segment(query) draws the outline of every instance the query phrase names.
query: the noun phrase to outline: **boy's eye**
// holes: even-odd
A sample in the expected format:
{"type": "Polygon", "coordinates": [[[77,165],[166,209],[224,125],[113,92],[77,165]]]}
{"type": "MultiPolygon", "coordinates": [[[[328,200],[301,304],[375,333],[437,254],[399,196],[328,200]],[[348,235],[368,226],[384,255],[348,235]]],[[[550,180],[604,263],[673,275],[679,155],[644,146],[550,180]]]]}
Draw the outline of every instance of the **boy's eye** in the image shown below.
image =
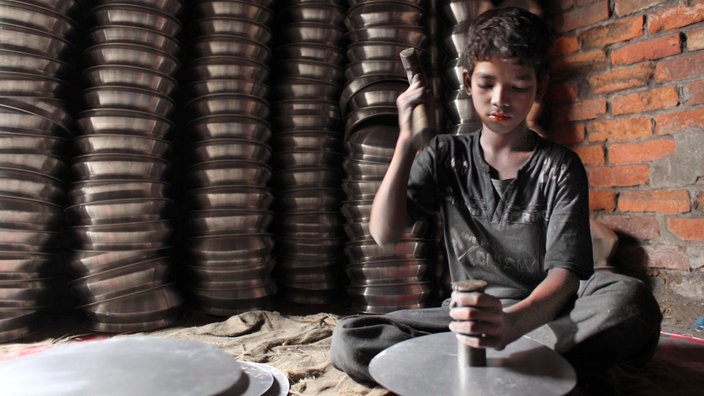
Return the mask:
{"type": "Polygon", "coordinates": [[[528,87],[514,86],[513,89],[516,92],[520,93],[524,93],[529,91],[530,87],[528,87]]]}

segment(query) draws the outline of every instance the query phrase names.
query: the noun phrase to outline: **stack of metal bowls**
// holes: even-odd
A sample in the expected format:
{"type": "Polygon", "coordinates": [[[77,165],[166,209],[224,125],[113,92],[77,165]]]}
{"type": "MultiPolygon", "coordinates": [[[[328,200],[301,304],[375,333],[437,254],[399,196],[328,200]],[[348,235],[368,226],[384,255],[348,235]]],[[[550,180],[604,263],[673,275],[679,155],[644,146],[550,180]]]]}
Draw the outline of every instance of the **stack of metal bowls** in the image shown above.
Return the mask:
{"type": "Polygon", "coordinates": [[[183,67],[190,84],[184,85],[187,148],[184,152],[190,162],[185,171],[188,214],[184,222],[187,233],[186,237],[188,286],[194,309],[210,315],[227,316],[248,310],[268,308],[276,291],[271,276],[274,264],[273,254],[274,240],[268,229],[273,217],[270,207],[273,197],[268,184],[272,173],[269,163],[271,151],[268,141],[272,133],[268,119],[271,113],[268,98],[272,31],[270,25],[273,15],[269,1],[230,0],[226,1],[198,0],[190,2],[188,28],[188,63],[183,67]]]}
{"type": "Polygon", "coordinates": [[[445,59],[445,80],[448,91],[444,99],[446,109],[447,119],[451,132],[455,134],[464,134],[473,132],[481,128],[481,122],[473,107],[472,101],[463,84],[462,73],[465,68],[464,52],[467,44],[466,37],[469,25],[477,16],[493,7],[491,0],[443,0],[441,17],[443,22],[444,29],[441,33],[441,47],[444,51],[445,59]]]}
{"type": "Polygon", "coordinates": [[[315,1],[285,0],[278,3],[276,57],[273,63],[277,77],[273,101],[273,140],[274,154],[272,160],[274,171],[272,186],[275,190],[275,223],[277,264],[275,273],[279,290],[279,298],[288,302],[304,304],[324,304],[332,302],[343,296],[344,257],[342,250],[345,241],[342,226],[344,221],[340,213],[343,151],[343,125],[338,106],[339,96],[344,82],[345,46],[345,29],[343,24],[346,6],[342,0],[315,1]]]}
{"type": "Polygon", "coordinates": [[[425,306],[433,290],[430,280],[431,262],[427,259],[433,243],[424,237],[428,226],[422,222],[409,229],[399,243],[392,247],[380,247],[369,235],[368,225],[371,204],[392,157],[398,133],[398,121],[395,100],[408,86],[407,76],[399,57],[399,52],[411,46],[422,52],[427,45],[428,35],[425,24],[426,12],[421,1],[366,1],[356,0],[350,2],[346,20],[350,42],[347,49],[349,61],[346,71],[347,82],[341,96],[340,105],[345,114],[346,128],[344,141],[346,154],[343,166],[346,174],[343,184],[346,199],[341,208],[346,221],[344,228],[349,239],[344,248],[348,261],[346,272],[349,278],[348,292],[352,309],[364,313],[381,313],[404,308],[417,308],[425,306]]]}
{"type": "Polygon", "coordinates": [[[79,298],[78,309],[82,323],[91,330],[109,332],[145,331],[169,325],[178,317],[182,303],[170,276],[171,269],[170,252],[173,227],[169,211],[173,206],[168,180],[171,144],[169,140],[173,125],[170,117],[175,105],[171,96],[176,86],[173,76],[180,66],[177,56],[180,46],[177,36],[182,28],[177,15],[183,8],[179,0],[124,0],[116,1],[95,1],[87,13],[87,42],[83,52],[85,85],[80,93],[83,106],[77,117],[79,135],[74,138],[76,153],[72,165],[74,179],[69,191],[66,212],[76,244],[71,266],[75,276],[70,285],[79,298]]]}
{"type": "Polygon", "coordinates": [[[63,100],[71,69],[69,62],[73,48],[69,38],[76,28],[72,13],[76,4],[72,1],[0,1],[0,342],[21,338],[39,329],[46,320],[47,315],[63,308],[56,304],[58,295],[53,288],[61,276],[57,266],[66,242],[62,234],[65,187],[63,181],[67,167],[65,152],[70,143],[71,117],[63,100]]]}

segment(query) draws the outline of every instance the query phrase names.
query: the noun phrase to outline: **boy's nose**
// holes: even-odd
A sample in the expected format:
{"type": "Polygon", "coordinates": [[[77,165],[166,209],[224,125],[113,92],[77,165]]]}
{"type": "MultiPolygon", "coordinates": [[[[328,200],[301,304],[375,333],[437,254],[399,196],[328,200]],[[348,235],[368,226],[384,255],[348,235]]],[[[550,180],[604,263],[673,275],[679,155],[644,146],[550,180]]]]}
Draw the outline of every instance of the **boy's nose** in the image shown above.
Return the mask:
{"type": "Polygon", "coordinates": [[[492,101],[491,103],[493,107],[501,109],[507,108],[509,106],[507,93],[505,88],[497,85],[494,90],[492,97],[492,101]]]}

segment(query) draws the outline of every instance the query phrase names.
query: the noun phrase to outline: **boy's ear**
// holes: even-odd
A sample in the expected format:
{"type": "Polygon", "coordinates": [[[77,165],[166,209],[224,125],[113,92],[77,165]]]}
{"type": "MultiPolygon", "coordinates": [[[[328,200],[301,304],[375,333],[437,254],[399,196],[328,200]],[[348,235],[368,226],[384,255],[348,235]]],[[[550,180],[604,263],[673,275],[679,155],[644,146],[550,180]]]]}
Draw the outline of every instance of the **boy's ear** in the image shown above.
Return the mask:
{"type": "Polygon", "coordinates": [[[471,95],[471,75],[470,75],[468,70],[467,69],[463,69],[462,74],[462,79],[463,85],[467,93],[467,94],[471,95]]]}

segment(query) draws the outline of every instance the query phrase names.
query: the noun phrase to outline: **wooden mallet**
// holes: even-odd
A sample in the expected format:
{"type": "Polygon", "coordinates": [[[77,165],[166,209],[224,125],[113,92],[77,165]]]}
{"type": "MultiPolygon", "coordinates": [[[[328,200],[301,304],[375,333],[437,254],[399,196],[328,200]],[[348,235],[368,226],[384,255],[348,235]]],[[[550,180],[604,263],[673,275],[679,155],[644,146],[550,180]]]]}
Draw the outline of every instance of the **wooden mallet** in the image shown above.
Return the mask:
{"type": "MultiPolygon", "coordinates": [[[[458,359],[460,366],[482,367],[486,366],[486,350],[483,348],[474,348],[467,345],[458,340],[458,359]]],[[[452,283],[452,290],[459,292],[476,292],[483,293],[487,285],[487,281],[469,279],[453,282],[452,283]]]]}

